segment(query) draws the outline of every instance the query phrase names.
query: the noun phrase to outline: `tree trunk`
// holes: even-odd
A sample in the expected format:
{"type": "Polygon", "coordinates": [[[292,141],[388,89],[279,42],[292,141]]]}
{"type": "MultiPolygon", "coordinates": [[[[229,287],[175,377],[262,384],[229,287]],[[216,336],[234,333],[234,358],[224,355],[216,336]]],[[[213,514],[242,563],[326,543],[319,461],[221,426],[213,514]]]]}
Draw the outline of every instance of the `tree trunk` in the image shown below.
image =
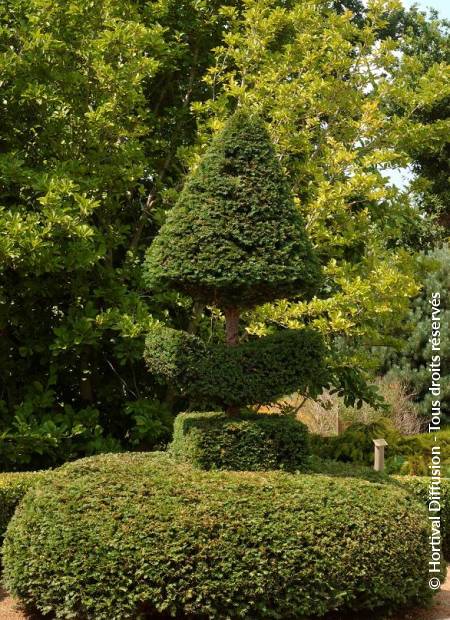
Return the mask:
{"type": "Polygon", "coordinates": [[[238,344],[239,338],[239,322],[240,312],[237,307],[232,307],[224,310],[225,319],[226,323],[226,341],[229,346],[234,346],[238,344]]]}
{"type": "MultiPolygon", "coordinates": [[[[226,341],[228,346],[236,346],[239,341],[239,322],[240,312],[237,307],[231,307],[224,310],[226,325],[226,341]]],[[[232,416],[238,416],[240,409],[240,407],[236,405],[228,405],[226,408],[227,415],[232,416]]]]}

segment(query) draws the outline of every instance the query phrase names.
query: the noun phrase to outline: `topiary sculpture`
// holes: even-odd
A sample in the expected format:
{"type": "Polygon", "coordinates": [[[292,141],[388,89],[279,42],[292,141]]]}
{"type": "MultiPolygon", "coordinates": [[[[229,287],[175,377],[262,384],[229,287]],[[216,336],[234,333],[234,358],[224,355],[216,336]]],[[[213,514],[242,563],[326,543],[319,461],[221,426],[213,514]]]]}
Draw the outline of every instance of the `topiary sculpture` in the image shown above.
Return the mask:
{"type": "Polygon", "coordinates": [[[178,201],[148,251],[145,266],[146,284],[154,290],[174,290],[190,295],[195,301],[219,307],[224,313],[226,325],[226,345],[207,345],[197,336],[159,326],[147,337],[145,356],[150,371],[170,383],[203,408],[216,404],[235,415],[243,405],[272,401],[276,398],[300,388],[314,394],[319,393],[329,380],[323,362],[325,348],[321,337],[310,329],[288,330],[263,338],[239,343],[239,320],[241,312],[261,303],[288,297],[308,299],[316,292],[321,280],[320,266],[268,134],[261,120],[240,109],[228,122],[220,135],[214,140],[198,166],[188,179],[178,201]]]}

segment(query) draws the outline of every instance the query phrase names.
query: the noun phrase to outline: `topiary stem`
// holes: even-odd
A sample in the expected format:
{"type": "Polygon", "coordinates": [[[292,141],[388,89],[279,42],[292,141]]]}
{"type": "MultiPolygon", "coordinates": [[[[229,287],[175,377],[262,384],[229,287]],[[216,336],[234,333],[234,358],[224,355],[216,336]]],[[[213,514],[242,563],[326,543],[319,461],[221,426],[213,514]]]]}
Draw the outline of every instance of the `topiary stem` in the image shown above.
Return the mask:
{"type": "MultiPolygon", "coordinates": [[[[240,310],[236,307],[225,308],[224,311],[226,326],[226,341],[229,346],[236,346],[239,341],[239,326],[240,310]]],[[[226,407],[226,412],[228,416],[238,416],[240,409],[237,405],[230,405],[226,407]]]]}
{"type": "Polygon", "coordinates": [[[226,341],[229,346],[233,346],[237,345],[239,340],[238,336],[239,332],[239,322],[240,312],[239,308],[235,307],[225,308],[224,312],[226,324],[226,341]]]}

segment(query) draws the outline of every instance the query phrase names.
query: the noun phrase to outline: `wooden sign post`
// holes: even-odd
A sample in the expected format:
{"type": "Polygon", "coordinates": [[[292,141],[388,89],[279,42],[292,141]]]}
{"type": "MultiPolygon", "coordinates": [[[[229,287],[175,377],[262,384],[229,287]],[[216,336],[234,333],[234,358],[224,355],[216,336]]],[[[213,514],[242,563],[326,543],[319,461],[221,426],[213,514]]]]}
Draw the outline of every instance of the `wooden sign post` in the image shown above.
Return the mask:
{"type": "Polygon", "coordinates": [[[374,462],[374,471],[384,471],[384,449],[389,444],[383,439],[374,439],[373,442],[375,447],[374,462]]]}

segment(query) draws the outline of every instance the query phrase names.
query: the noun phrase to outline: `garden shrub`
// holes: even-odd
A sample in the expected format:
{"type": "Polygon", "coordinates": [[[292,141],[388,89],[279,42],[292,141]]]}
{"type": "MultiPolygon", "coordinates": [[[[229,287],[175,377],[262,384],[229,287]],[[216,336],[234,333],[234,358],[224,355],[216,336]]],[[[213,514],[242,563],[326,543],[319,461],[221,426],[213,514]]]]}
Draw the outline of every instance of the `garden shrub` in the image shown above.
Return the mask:
{"type": "Polygon", "coordinates": [[[431,595],[427,580],[428,546],[428,524],[425,510],[399,487],[317,475],[295,475],[282,472],[206,472],[174,463],[167,454],[134,454],[96,456],[66,465],[28,493],[10,523],[4,546],[5,585],[26,605],[61,618],[77,617],[86,620],[125,620],[165,612],[174,617],[221,619],[238,618],[292,620],[312,614],[322,615],[331,610],[366,610],[428,601],[431,595]]]}
{"type": "Polygon", "coordinates": [[[370,402],[363,402],[360,408],[352,406],[346,406],[344,400],[335,393],[327,393],[319,400],[325,402],[329,408],[334,408],[338,412],[340,421],[346,426],[356,423],[362,423],[366,424],[378,422],[384,418],[390,422],[402,435],[409,435],[421,432],[424,427],[424,419],[418,412],[417,407],[413,400],[413,395],[406,384],[401,381],[380,377],[378,377],[373,384],[384,401],[384,407],[374,407],[370,402]]]}
{"type": "Polygon", "coordinates": [[[425,273],[422,282],[423,286],[421,292],[412,300],[409,316],[404,323],[401,343],[397,352],[390,349],[385,360],[384,370],[389,371],[386,376],[391,380],[399,380],[408,386],[409,391],[414,394],[416,405],[426,425],[433,407],[432,403],[437,398],[430,392],[430,362],[434,353],[430,336],[430,326],[439,319],[440,335],[440,390],[439,401],[442,418],[447,419],[450,415],[450,245],[445,245],[434,249],[428,254],[424,254],[418,262],[433,269],[425,273]],[[437,307],[429,301],[434,299],[437,307]]]}
{"type": "MultiPolygon", "coordinates": [[[[442,546],[442,550],[445,558],[450,559],[450,479],[441,478],[440,487],[440,507],[442,546]]],[[[409,493],[421,502],[424,506],[428,506],[430,477],[406,476],[399,476],[395,478],[409,493]]]]}
{"type": "Polygon", "coordinates": [[[294,297],[309,299],[316,293],[322,280],[320,263],[306,231],[305,223],[295,203],[287,178],[277,157],[273,144],[263,121],[241,108],[228,120],[223,129],[214,139],[196,167],[187,178],[176,205],[168,212],[166,220],[148,250],[145,264],[144,277],[150,289],[175,290],[185,293],[206,304],[213,304],[223,309],[234,307],[247,308],[276,299],[294,297]]]}
{"type": "Polygon", "coordinates": [[[313,453],[321,458],[369,465],[373,464],[374,452],[374,448],[373,439],[380,438],[384,438],[388,443],[387,455],[395,447],[399,439],[399,435],[393,426],[388,423],[381,421],[368,424],[356,423],[352,425],[341,434],[336,436],[323,437],[316,435],[311,436],[311,448],[313,453]]]}
{"type": "Polygon", "coordinates": [[[309,452],[308,431],[306,426],[293,418],[278,415],[252,414],[248,413],[239,418],[231,418],[220,412],[184,413],[177,416],[174,426],[174,435],[171,451],[176,460],[190,463],[202,469],[217,469],[259,471],[282,469],[290,471],[300,470],[304,465],[309,452]]]}
{"type": "Polygon", "coordinates": [[[441,449],[441,459],[450,460],[450,429],[444,429],[436,432],[430,432],[401,437],[396,447],[396,453],[404,455],[417,455],[419,454],[430,459],[432,452],[432,446],[439,445],[441,449]]]}
{"type": "Polygon", "coordinates": [[[391,449],[392,456],[387,461],[387,466],[390,473],[396,473],[417,476],[428,476],[432,453],[433,446],[439,446],[441,451],[440,453],[441,465],[441,476],[450,476],[450,430],[444,429],[437,432],[419,434],[410,436],[400,437],[398,443],[391,449]]]}
{"type": "Polygon", "coordinates": [[[315,455],[312,455],[307,458],[306,469],[308,473],[324,474],[322,475],[352,478],[360,478],[369,481],[380,483],[392,481],[388,473],[375,471],[372,467],[366,465],[332,460],[328,459],[323,459],[315,455]]]}
{"type": "Polygon", "coordinates": [[[28,490],[42,478],[42,474],[33,472],[23,472],[17,473],[0,473],[0,545],[9,522],[18,504],[28,490]]]}
{"type": "Polygon", "coordinates": [[[22,405],[17,407],[14,417],[4,424],[6,418],[2,418],[2,401],[0,401],[0,471],[25,471],[46,469],[60,465],[67,461],[104,452],[116,452],[121,450],[121,442],[103,429],[99,410],[90,406],[77,410],[67,403],[60,410],[53,401],[54,395],[52,390],[45,391],[43,387],[36,384],[32,387],[36,390],[35,400],[36,410],[30,402],[30,392],[25,393],[22,405]],[[47,407],[55,406],[50,411],[44,412],[39,407],[43,401],[47,407]]]}
{"type": "Polygon", "coordinates": [[[297,330],[286,330],[260,338],[255,338],[232,347],[223,344],[207,345],[198,337],[184,332],[158,325],[147,335],[144,355],[150,372],[162,380],[176,386],[181,393],[192,398],[198,405],[247,405],[270,402],[279,397],[299,389],[314,395],[320,393],[329,380],[325,365],[325,347],[321,335],[309,329],[297,330]]]}

